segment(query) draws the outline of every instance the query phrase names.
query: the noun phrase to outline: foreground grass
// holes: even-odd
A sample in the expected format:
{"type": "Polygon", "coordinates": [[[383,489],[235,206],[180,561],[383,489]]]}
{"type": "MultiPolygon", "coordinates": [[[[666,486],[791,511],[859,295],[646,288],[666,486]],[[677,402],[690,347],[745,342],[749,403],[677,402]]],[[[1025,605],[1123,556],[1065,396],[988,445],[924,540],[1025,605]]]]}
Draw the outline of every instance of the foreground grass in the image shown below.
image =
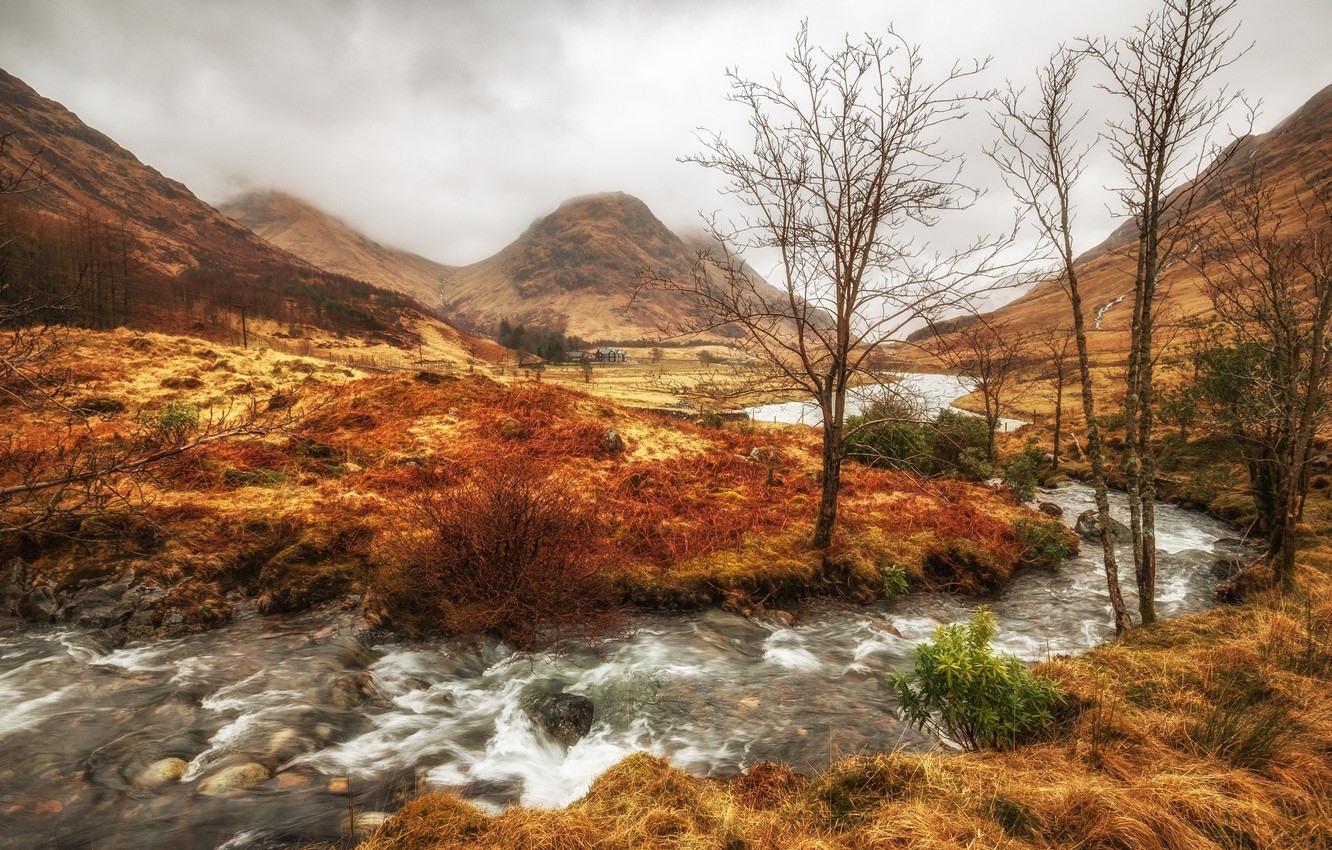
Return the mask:
{"type": "Polygon", "coordinates": [[[447,795],[427,795],[406,806],[375,835],[359,845],[362,850],[473,848],[827,848],[1189,848],[1332,848],[1332,581],[1322,570],[1304,566],[1300,577],[1306,592],[1300,599],[1260,595],[1243,604],[1143,628],[1079,657],[1055,659],[1040,666],[1038,673],[1059,678],[1072,701],[1055,739],[1013,752],[916,755],[892,753],[844,758],[819,777],[801,777],[778,765],[760,764],[730,782],[695,778],[650,755],[630,756],[598,779],[585,797],[561,810],[512,809],[490,817],[447,795]]]}

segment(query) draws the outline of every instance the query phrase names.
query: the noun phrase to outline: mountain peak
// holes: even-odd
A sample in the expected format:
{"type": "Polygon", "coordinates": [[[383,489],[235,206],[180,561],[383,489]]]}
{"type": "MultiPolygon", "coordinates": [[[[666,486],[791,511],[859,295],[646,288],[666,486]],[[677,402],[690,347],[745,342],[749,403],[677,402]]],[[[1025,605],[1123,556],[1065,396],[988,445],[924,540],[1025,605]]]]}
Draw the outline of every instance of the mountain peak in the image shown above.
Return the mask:
{"type": "Polygon", "coordinates": [[[340,220],[296,196],[275,189],[260,189],[247,192],[220,205],[219,209],[269,242],[322,269],[405,294],[433,310],[440,304],[440,288],[455,269],[407,251],[384,245],[370,239],[340,220]]]}

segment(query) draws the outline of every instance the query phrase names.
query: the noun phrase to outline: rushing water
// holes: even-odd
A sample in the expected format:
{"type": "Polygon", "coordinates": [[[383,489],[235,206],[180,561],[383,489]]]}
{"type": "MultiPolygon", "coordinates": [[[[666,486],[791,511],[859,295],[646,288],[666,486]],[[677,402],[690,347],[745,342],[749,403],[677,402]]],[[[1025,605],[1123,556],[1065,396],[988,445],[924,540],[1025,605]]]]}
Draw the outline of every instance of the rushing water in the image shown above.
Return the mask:
{"type": "MultiPolygon", "coordinates": [[[[251,616],[208,634],[106,651],[85,632],[53,629],[0,637],[0,842],[7,848],[259,848],[338,838],[350,804],[358,812],[390,809],[421,787],[449,788],[486,805],[560,805],[579,797],[600,772],[633,751],[649,751],[701,775],[730,775],[766,758],[815,772],[838,754],[899,747],[928,748],[936,743],[901,724],[883,681],[885,671],[910,666],[915,644],[984,603],[996,611],[999,647],[1030,660],[1082,650],[1111,635],[1104,579],[1091,560],[1079,557],[1057,572],[1024,571],[1004,591],[984,600],[918,593],[864,608],[823,604],[792,629],[717,612],[636,615],[629,637],[557,659],[517,657],[500,645],[434,643],[363,646],[346,614],[271,619],[251,616]],[[550,738],[523,709],[537,695],[561,691],[588,696],[597,708],[590,734],[567,749],[550,738]],[[243,763],[258,763],[274,774],[250,790],[218,790],[216,777],[243,763]],[[180,781],[153,781],[150,768],[168,758],[184,760],[180,781]]],[[[1159,612],[1167,617],[1210,605],[1215,559],[1239,552],[1228,528],[1201,515],[1162,505],[1158,510],[1159,612]]],[[[1066,507],[1067,522],[1092,504],[1089,489],[1076,485],[1041,495],[1066,507]]]]}

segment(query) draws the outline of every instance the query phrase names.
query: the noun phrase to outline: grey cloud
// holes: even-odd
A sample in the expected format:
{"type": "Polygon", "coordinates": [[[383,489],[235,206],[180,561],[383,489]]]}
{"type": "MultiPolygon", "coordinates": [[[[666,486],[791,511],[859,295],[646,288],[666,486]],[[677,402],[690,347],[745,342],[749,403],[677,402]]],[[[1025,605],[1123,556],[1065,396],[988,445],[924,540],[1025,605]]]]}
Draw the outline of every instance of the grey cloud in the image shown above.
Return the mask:
{"type": "MultiPolygon", "coordinates": [[[[306,198],[379,239],[454,264],[481,260],[571,195],[619,189],[639,195],[673,227],[695,222],[697,211],[725,207],[714,175],[675,161],[699,148],[692,130],[701,125],[744,139],[743,115],[725,101],[724,66],[758,78],[780,70],[800,18],[808,14],[815,40],[828,44],[843,33],[880,32],[893,19],[907,40],[922,43],[929,67],[939,71],[955,58],[994,55],[986,86],[1024,77],[1058,44],[1086,33],[1123,34],[1155,4],[1148,0],[1072,5],[1060,0],[962,0],[932,4],[829,2],[814,8],[794,0],[677,0],[673,2],[468,0],[0,0],[0,63],[48,96],[63,103],[147,161],[215,203],[244,187],[273,186],[306,198]]],[[[1266,128],[1332,80],[1332,18],[1320,0],[1246,0],[1244,36],[1258,44],[1232,71],[1252,93],[1267,100],[1266,128]]],[[[1006,211],[996,177],[980,154],[985,129],[980,121],[948,142],[969,152],[969,173],[992,192],[965,229],[997,230],[1006,211]]],[[[1091,242],[1113,227],[1099,183],[1087,188],[1081,219],[1091,242]]]]}

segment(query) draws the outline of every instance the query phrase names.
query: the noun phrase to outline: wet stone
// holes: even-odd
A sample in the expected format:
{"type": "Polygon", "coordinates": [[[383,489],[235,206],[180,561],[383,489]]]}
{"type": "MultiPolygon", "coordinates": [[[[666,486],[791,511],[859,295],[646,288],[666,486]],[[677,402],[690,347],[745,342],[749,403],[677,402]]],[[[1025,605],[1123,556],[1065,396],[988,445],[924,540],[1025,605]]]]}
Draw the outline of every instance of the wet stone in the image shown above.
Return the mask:
{"type": "Polygon", "coordinates": [[[576,743],[584,737],[590,729],[594,718],[594,705],[590,699],[581,695],[562,693],[549,696],[536,702],[531,713],[552,738],[567,747],[576,743]]]}
{"type": "Polygon", "coordinates": [[[197,793],[207,796],[231,796],[255,789],[267,782],[270,777],[268,768],[260,764],[251,762],[223,768],[201,781],[197,793]]]}
{"type": "Polygon", "coordinates": [[[179,781],[188,768],[188,764],[182,759],[173,757],[161,759],[150,764],[134,778],[134,785],[141,788],[152,790],[159,788],[165,785],[179,781]]]}

